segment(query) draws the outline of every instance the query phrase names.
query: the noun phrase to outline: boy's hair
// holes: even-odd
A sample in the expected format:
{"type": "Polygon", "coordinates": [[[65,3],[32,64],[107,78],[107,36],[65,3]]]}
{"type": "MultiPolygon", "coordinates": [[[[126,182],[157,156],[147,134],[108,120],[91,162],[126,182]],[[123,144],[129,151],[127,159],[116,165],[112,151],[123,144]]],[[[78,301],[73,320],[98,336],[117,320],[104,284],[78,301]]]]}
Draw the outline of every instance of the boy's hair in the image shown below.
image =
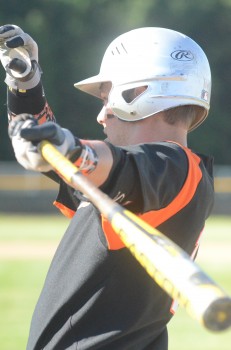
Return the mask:
{"type": "Polygon", "coordinates": [[[182,106],[178,106],[164,111],[163,114],[163,120],[167,123],[172,125],[176,125],[179,124],[183,125],[188,129],[199,120],[203,119],[202,116],[206,115],[206,111],[203,107],[195,105],[186,105],[182,106]]]}

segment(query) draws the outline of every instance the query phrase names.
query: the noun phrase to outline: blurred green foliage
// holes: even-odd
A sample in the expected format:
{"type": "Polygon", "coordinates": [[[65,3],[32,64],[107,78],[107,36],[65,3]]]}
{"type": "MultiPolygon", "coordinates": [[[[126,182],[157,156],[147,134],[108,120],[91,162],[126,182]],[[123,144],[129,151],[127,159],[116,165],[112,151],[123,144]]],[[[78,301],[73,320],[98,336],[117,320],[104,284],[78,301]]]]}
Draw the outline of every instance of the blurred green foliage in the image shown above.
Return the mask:
{"type": "MultiPolygon", "coordinates": [[[[211,109],[209,117],[204,124],[189,136],[189,146],[197,151],[214,155],[216,164],[231,164],[231,153],[229,149],[229,143],[231,136],[231,106],[230,102],[231,60],[230,38],[231,30],[231,0],[142,0],[42,0],[38,1],[34,0],[9,0],[1,2],[0,25],[11,23],[19,25],[35,39],[39,47],[39,58],[43,73],[43,81],[47,98],[54,111],[58,122],[71,130],[80,137],[102,139],[104,136],[100,126],[96,123],[95,119],[101,107],[100,101],[77,90],[72,86],[75,82],[98,73],[102,57],[107,46],[116,37],[124,32],[138,27],[151,26],[171,28],[190,36],[203,48],[209,59],[212,71],[213,81],[211,109]]],[[[0,68],[0,78],[2,83],[0,87],[0,160],[14,160],[12,148],[7,135],[6,98],[6,87],[4,83],[5,72],[0,68]]]]}

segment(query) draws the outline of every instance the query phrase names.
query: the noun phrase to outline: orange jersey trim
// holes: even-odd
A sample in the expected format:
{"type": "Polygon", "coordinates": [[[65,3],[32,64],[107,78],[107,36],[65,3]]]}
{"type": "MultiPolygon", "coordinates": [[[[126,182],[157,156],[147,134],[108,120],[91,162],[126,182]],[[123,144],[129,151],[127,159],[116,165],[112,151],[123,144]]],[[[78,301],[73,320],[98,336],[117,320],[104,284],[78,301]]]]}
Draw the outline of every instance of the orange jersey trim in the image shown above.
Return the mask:
{"type": "MultiPolygon", "coordinates": [[[[188,160],[188,174],[185,182],[182,188],[178,194],[168,206],[164,208],[158,210],[154,210],[143,214],[137,215],[142,219],[153,227],[157,227],[164,222],[181,210],[191,201],[195,193],[199,183],[202,177],[202,173],[199,167],[200,159],[197,155],[193,153],[187,148],[181,146],[184,150],[187,156],[188,160]]],[[[102,227],[110,250],[115,250],[123,248],[125,246],[113,229],[108,221],[102,216],[102,227]]]]}
{"type": "Polygon", "coordinates": [[[68,218],[72,218],[74,216],[75,212],[76,211],[74,211],[60,203],[56,201],[53,202],[54,206],[55,206],[60,210],[62,214],[68,218]]]}

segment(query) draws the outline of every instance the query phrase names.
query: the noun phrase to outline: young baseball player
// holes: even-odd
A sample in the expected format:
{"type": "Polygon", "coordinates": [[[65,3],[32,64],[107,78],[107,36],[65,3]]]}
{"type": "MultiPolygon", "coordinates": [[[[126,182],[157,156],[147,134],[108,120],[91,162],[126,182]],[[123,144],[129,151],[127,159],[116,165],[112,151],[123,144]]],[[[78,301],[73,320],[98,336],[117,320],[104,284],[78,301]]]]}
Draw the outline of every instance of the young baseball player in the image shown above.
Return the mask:
{"type": "Polygon", "coordinates": [[[14,24],[0,27],[1,62],[6,71],[6,80],[8,95],[9,132],[17,161],[26,168],[42,172],[61,185],[55,204],[66,215],[72,219],[61,241],[53,259],[33,315],[27,350],[51,349],[152,350],[168,350],[167,325],[173,314],[173,300],[152,280],[119,239],[109,224],[84,194],[70,188],[41,156],[36,145],[45,138],[49,140],[104,192],[167,236],[191,255],[197,249],[198,239],[212,208],[214,195],[211,158],[195,153],[187,147],[187,135],[206,119],[210,107],[211,79],[209,63],[203,50],[191,38],[170,29],[152,27],[135,29],[119,36],[108,47],[104,55],[99,74],[75,84],[75,87],[102,100],[103,107],[97,118],[107,137],[105,141],[79,139],[68,130],[55,123],[55,119],[44,94],[39,66],[37,45],[31,37],[14,24]],[[17,56],[11,48],[20,48],[17,56]],[[23,76],[29,64],[30,72],[23,76]]]}

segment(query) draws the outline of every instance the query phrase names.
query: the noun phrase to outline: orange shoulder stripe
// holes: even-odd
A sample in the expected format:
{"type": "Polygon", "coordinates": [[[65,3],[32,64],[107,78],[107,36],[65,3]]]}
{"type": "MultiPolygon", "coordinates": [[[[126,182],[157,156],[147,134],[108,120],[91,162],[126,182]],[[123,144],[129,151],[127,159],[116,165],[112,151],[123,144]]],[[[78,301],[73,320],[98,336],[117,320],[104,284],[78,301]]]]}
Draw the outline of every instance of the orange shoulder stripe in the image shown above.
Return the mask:
{"type": "MultiPolygon", "coordinates": [[[[153,227],[157,227],[164,222],[181,210],[190,202],[193,197],[195,193],[199,183],[202,177],[202,174],[199,165],[201,159],[187,148],[183,147],[188,159],[188,175],[184,184],[181,190],[178,194],[168,206],[159,210],[154,210],[143,214],[137,215],[142,219],[153,227]]],[[[122,249],[124,245],[112,228],[109,222],[102,216],[102,227],[108,244],[108,248],[112,250],[122,249]]]]}

